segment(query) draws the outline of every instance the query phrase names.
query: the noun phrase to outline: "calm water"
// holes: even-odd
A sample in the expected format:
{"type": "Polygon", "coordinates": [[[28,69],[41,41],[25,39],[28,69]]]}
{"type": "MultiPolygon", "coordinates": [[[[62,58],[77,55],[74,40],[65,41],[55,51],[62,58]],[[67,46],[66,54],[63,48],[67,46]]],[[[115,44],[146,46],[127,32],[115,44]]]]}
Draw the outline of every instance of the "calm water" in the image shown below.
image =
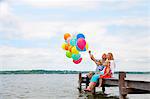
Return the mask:
{"type": "MultiPolygon", "coordinates": [[[[79,98],[80,99],[85,99],[82,97],[77,97],[79,96],[77,88],[78,84],[78,75],[76,74],[32,74],[22,75],[18,74],[20,75],[0,75],[0,99],[75,99],[79,98]]],[[[130,79],[134,79],[138,80],[140,79],[150,81],[150,76],[149,74],[145,74],[141,75],[139,74],[133,75],[127,75],[127,78],[130,79]]],[[[129,99],[150,99],[150,94],[141,94],[137,95],[132,94],[134,95],[128,95],[129,99]]],[[[119,95],[118,88],[116,87],[112,88],[106,88],[106,93],[112,96],[117,96],[119,95]]],[[[98,88],[97,88],[97,90],[102,90],[98,88]]]]}

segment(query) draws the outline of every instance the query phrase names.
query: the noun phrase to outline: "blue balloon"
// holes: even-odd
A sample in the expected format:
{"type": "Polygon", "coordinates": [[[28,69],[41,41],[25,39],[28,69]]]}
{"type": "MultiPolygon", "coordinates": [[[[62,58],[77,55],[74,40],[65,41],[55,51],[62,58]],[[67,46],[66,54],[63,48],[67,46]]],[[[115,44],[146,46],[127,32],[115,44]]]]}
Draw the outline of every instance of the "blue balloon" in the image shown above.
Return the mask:
{"type": "Polygon", "coordinates": [[[82,38],[86,39],[85,38],[85,36],[81,33],[80,32],[77,36],[77,39],[82,38]]]}
{"type": "Polygon", "coordinates": [[[77,42],[76,38],[72,38],[70,41],[70,45],[75,46],[77,42]]]}

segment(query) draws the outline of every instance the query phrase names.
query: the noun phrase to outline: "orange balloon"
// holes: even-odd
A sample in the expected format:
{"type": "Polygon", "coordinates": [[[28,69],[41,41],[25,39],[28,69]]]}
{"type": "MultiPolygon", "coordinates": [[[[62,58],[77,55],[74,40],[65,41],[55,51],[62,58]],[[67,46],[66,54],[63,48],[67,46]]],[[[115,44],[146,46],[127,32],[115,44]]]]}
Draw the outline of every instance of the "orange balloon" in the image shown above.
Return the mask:
{"type": "Polygon", "coordinates": [[[64,38],[66,41],[68,37],[70,37],[72,36],[68,33],[66,33],[64,34],[64,38]]]}
{"type": "Polygon", "coordinates": [[[68,44],[65,45],[65,50],[68,50],[70,45],[68,44]]]}

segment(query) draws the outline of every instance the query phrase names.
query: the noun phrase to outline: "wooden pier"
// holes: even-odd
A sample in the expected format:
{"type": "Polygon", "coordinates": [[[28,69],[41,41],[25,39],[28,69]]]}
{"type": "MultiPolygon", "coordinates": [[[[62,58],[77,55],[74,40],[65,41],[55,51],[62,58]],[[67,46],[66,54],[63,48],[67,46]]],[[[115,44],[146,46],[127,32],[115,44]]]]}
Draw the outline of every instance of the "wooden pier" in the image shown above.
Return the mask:
{"type": "MultiPolygon", "coordinates": [[[[125,80],[126,76],[126,73],[124,72],[119,72],[119,76],[118,79],[113,78],[107,79],[103,79],[102,90],[103,94],[105,91],[105,87],[109,87],[118,86],[119,88],[119,95],[120,93],[119,99],[126,99],[127,94],[150,94],[150,81],[141,81],[129,80],[125,80]]],[[[86,87],[87,87],[89,83],[89,81],[88,77],[82,77],[82,75],[83,74],[79,73],[79,88],[78,88],[80,93],[82,92],[82,88],[84,84],[85,86],[86,87]]],[[[95,94],[95,88],[93,91],[93,94],[95,94]]]]}

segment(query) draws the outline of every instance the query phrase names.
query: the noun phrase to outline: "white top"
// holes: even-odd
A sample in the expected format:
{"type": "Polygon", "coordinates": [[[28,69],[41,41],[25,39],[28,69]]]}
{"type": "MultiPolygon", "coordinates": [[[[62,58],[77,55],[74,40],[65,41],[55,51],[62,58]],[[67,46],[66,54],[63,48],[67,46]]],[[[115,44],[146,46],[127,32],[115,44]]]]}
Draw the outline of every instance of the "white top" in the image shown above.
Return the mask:
{"type": "Polygon", "coordinates": [[[112,74],[112,78],[113,76],[113,75],[115,71],[116,65],[114,61],[115,60],[110,60],[110,67],[112,74]]]}

